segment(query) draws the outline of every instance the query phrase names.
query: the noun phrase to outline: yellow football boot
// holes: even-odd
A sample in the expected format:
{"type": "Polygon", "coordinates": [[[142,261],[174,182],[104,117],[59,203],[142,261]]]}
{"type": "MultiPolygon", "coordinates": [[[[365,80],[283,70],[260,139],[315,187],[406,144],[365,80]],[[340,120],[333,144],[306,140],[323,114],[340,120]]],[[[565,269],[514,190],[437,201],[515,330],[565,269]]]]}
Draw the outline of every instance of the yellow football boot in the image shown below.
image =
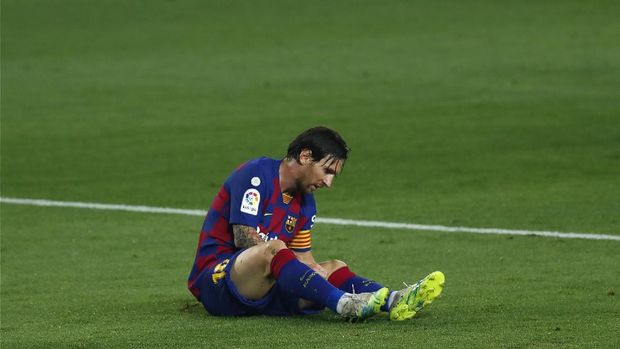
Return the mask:
{"type": "Polygon", "coordinates": [[[389,316],[390,320],[397,321],[407,320],[415,316],[416,313],[426,306],[432,303],[441,293],[443,289],[445,281],[445,277],[443,273],[439,271],[435,271],[419,281],[415,284],[407,287],[397,292],[393,300],[389,310],[389,316]]]}

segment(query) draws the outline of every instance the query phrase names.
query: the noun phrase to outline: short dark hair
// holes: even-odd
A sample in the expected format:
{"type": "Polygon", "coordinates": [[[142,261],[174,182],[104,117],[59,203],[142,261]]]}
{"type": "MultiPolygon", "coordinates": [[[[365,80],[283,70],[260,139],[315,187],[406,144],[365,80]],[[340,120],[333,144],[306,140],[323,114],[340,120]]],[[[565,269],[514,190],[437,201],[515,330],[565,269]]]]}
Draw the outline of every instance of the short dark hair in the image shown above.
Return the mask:
{"type": "Polygon", "coordinates": [[[289,145],[287,153],[287,158],[294,159],[298,162],[300,161],[299,157],[303,149],[307,149],[311,151],[313,161],[317,161],[322,159],[326,156],[341,160],[346,160],[350,149],[342,137],[335,131],[323,126],[317,126],[309,129],[303,132],[294,139],[289,145]]]}

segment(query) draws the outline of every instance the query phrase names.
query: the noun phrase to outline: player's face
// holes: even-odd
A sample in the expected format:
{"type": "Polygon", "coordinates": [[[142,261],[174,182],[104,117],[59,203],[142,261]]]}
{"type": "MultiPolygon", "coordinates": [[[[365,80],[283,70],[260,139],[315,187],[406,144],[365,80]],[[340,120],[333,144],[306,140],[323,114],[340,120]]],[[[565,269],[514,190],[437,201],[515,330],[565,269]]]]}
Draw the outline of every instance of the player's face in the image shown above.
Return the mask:
{"type": "Polygon", "coordinates": [[[320,188],[327,187],[331,187],[334,179],[336,175],[340,174],[344,161],[339,159],[327,156],[318,161],[308,161],[304,163],[302,161],[302,173],[303,175],[298,182],[298,188],[309,194],[320,188]]]}

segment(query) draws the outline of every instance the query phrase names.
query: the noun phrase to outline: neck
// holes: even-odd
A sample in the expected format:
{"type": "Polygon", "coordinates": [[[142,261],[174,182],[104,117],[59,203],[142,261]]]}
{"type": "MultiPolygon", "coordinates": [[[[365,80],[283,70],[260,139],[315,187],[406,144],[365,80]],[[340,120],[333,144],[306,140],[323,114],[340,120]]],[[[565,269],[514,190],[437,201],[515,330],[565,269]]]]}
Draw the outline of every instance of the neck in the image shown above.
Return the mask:
{"type": "Polygon", "coordinates": [[[279,179],[281,191],[284,193],[293,194],[296,190],[296,181],[298,169],[298,163],[294,160],[288,159],[284,159],[281,163],[279,167],[279,179]]]}

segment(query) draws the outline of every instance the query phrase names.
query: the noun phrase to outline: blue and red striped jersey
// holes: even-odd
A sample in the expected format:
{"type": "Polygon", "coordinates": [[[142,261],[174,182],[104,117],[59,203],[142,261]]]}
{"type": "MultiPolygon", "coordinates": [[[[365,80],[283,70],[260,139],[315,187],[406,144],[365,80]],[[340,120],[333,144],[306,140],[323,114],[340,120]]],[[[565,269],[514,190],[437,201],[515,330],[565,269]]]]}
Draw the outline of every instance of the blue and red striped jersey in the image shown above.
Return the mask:
{"type": "Polygon", "coordinates": [[[218,192],[208,212],[201,230],[194,264],[189,276],[188,285],[191,292],[199,299],[200,293],[199,287],[203,272],[239,250],[234,243],[232,225],[237,224],[255,227],[264,241],[279,239],[286,243],[288,247],[297,252],[311,251],[311,231],[316,215],[316,207],[313,195],[299,192],[292,196],[281,192],[279,180],[279,167],[282,160],[261,157],[244,163],[230,175],[218,192]]]}

